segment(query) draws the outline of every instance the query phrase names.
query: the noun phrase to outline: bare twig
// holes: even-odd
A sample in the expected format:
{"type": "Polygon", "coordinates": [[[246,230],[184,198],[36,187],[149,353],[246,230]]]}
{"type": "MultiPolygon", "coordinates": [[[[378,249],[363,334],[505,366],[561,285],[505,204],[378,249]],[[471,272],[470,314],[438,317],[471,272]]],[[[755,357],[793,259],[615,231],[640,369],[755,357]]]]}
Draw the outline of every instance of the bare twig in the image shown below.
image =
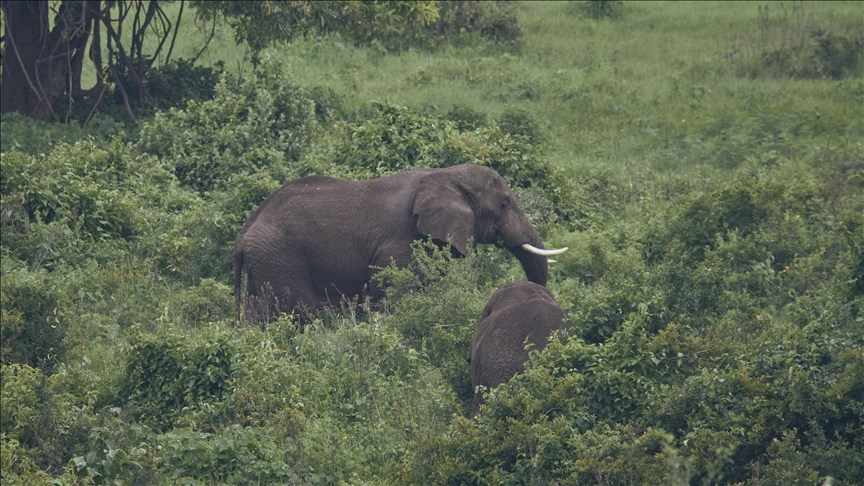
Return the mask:
{"type": "Polygon", "coordinates": [[[137,124],[137,120],[131,108],[127,94],[119,78],[116,67],[113,61],[113,51],[111,48],[111,38],[108,41],[108,66],[116,85],[124,101],[125,106],[129,115],[133,122],[137,124]]]}
{"type": "Polygon", "coordinates": [[[97,109],[103,98],[104,94],[107,89],[107,85],[102,82],[102,88],[100,92],[99,96],[96,102],[87,117],[83,125],[82,124],[82,129],[85,129],[89,123],[89,122],[97,109]]]}
{"type": "MultiPolygon", "coordinates": [[[[131,60],[126,54],[125,50],[122,46],[122,42],[118,31],[113,28],[108,18],[100,14],[99,16],[105,26],[109,36],[113,39],[116,44],[116,51],[122,62],[124,64],[133,80],[140,90],[143,95],[152,106],[158,109],[158,104],[155,99],[151,96],[146,85],[138,74],[131,60]]],[[[115,82],[119,83],[119,78],[116,73],[112,73],[115,77],[115,82]]],[[[118,24],[118,30],[120,29],[118,24]]]]}
{"type": "MultiPolygon", "coordinates": [[[[216,21],[216,17],[214,14],[213,20],[213,24],[210,35],[205,42],[204,46],[201,49],[191,61],[194,64],[201,55],[208,47],[210,42],[213,38],[215,34],[216,21]]],[[[212,61],[211,63],[210,62],[212,68],[212,61]]]]}

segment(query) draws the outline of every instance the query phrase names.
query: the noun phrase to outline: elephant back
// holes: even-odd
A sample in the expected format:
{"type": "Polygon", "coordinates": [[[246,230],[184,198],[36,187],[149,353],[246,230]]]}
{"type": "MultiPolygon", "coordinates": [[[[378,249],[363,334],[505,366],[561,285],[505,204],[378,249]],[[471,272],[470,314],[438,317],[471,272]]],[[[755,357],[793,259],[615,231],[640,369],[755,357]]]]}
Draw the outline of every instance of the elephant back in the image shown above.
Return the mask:
{"type": "MultiPolygon", "coordinates": [[[[516,374],[524,371],[524,364],[529,358],[530,349],[541,351],[545,348],[549,337],[555,330],[567,328],[566,315],[557,305],[550,291],[544,287],[530,282],[520,282],[507,285],[499,289],[489,298],[477,325],[472,342],[469,358],[471,369],[472,387],[483,386],[490,390],[500,384],[508,381],[516,374]],[[533,345],[526,350],[527,343],[533,345]]],[[[482,403],[482,394],[475,393],[474,401],[475,409],[482,403]]]]}

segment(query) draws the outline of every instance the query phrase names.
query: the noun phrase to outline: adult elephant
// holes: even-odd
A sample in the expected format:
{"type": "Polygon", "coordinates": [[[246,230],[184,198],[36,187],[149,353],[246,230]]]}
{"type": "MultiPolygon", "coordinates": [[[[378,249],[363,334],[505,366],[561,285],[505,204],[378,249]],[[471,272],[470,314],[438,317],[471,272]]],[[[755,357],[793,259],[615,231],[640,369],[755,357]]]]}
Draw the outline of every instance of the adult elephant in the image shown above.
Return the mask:
{"type": "Polygon", "coordinates": [[[482,386],[488,391],[500,384],[508,381],[516,374],[524,371],[524,364],[529,358],[529,350],[525,348],[527,342],[534,346],[530,349],[543,350],[546,346],[549,337],[555,330],[567,328],[565,313],[557,305],[550,291],[544,287],[531,282],[517,282],[500,287],[488,300],[478,322],[472,341],[469,358],[472,387],[475,391],[473,399],[474,414],[484,402],[482,386]]]}
{"type": "Polygon", "coordinates": [[[520,262],[529,280],[544,286],[548,277],[547,256],[567,250],[544,251],[541,239],[520,208],[503,178],[492,169],[474,164],[466,164],[443,169],[415,169],[394,175],[365,181],[347,181],[321,176],[305,177],[288,182],[268,197],[251,216],[237,237],[233,251],[236,312],[239,321],[240,292],[244,270],[246,275],[245,309],[249,321],[267,321],[279,313],[295,310],[305,313],[328,304],[338,304],[343,295],[351,297],[365,293],[373,300],[380,298],[383,292],[370,281],[376,267],[386,267],[393,261],[402,268],[411,262],[411,242],[430,236],[442,244],[449,242],[458,254],[467,255],[469,242],[494,243],[499,240],[520,262]]]}

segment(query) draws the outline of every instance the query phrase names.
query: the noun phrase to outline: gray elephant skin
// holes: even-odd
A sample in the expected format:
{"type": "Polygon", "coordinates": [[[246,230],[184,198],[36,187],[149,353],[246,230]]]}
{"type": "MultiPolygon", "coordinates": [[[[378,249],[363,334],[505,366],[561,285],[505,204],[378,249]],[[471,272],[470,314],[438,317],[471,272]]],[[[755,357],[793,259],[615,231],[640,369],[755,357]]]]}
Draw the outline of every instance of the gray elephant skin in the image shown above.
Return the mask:
{"type": "Polygon", "coordinates": [[[367,296],[373,301],[380,299],[383,291],[370,281],[376,267],[387,267],[393,260],[400,268],[410,264],[412,250],[410,244],[429,235],[439,244],[449,241],[456,254],[467,255],[469,241],[488,244],[500,241],[519,260],[529,281],[546,285],[548,273],[547,256],[556,251],[543,251],[541,238],[525,216],[503,178],[492,169],[474,164],[465,164],[442,169],[415,169],[389,176],[365,181],[348,181],[322,176],[303,177],[286,183],[267,198],[250,217],[236,239],[233,252],[236,315],[239,321],[240,295],[245,273],[245,317],[251,322],[266,322],[281,313],[296,310],[303,316],[325,305],[338,305],[343,297],[367,296]]]}
{"type": "Polygon", "coordinates": [[[529,358],[529,351],[526,347],[527,342],[534,345],[530,348],[540,351],[545,348],[549,337],[555,330],[567,328],[566,315],[557,305],[551,292],[544,287],[531,282],[519,282],[502,286],[488,299],[473,335],[469,358],[472,387],[475,391],[473,399],[473,413],[478,413],[480,404],[484,403],[483,390],[478,391],[478,386],[482,386],[488,391],[509,380],[515,375],[524,371],[524,364],[529,358]]]}

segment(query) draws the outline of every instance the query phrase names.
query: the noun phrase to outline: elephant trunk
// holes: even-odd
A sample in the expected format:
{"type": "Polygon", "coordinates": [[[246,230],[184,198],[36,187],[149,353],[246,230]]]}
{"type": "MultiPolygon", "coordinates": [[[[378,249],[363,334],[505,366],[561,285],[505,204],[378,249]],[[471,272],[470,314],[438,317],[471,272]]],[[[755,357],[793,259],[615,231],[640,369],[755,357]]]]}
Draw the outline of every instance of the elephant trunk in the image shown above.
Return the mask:
{"type": "MultiPolygon", "coordinates": [[[[508,249],[519,261],[525,272],[528,281],[544,286],[546,285],[548,278],[548,264],[546,256],[534,254],[519,246],[514,247],[508,247],[508,249]]],[[[532,246],[538,246],[542,247],[542,243],[538,242],[533,242],[532,246]]]]}
{"type": "Polygon", "coordinates": [[[539,285],[545,286],[548,279],[548,255],[563,253],[567,249],[544,251],[544,246],[540,236],[521,210],[510,211],[500,232],[504,245],[520,262],[528,280],[539,285]]]}
{"type": "Polygon", "coordinates": [[[519,261],[529,281],[545,286],[548,279],[548,268],[547,257],[530,251],[531,247],[543,248],[543,244],[539,235],[524,216],[511,219],[509,228],[519,228],[515,233],[503,234],[503,242],[505,246],[519,261]]]}

